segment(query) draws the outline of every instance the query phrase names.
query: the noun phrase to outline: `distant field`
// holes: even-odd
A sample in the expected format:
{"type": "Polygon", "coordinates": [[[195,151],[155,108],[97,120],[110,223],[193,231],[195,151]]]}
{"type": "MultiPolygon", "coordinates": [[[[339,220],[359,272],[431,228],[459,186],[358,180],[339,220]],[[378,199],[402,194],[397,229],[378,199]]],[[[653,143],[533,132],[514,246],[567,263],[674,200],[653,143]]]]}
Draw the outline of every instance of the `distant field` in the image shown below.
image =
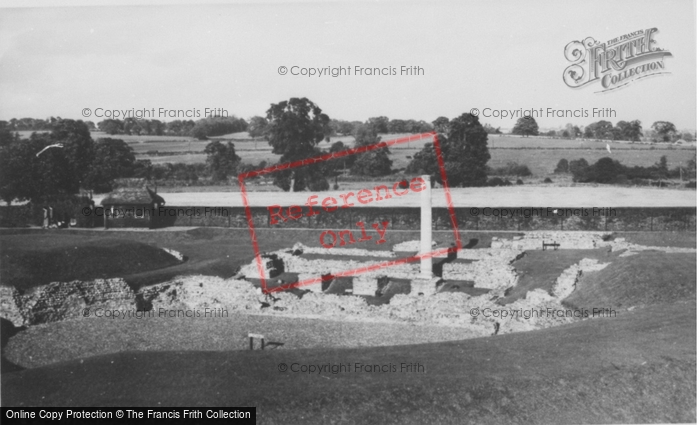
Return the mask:
{"type": "MultiPolygon", "coordinates": [[[[608,154],[606,150],[577,149],[573,150],[521,149],[490,149],[491,159],[488,165],[494,168],[503,166],[512,161],[527,165],[536,176],[544,176],[552,173],[560,159],[575,160],[581,158],[586,159],[589,163],[593,163],[602,158],[608,156],[628,166],[650,166],[659,161],[660,157],[666,155],[670,169],[681,164],[685,165],[695,154],[695,150],[686,149],[624,150],[613,150],[613,154],[608,154]]],[[[150,159],[154,164],[171,163],[202,163],[206,160],[206,156],[202,154],[183,154],[181,155],[157,156],[138,155],[138,159],[150,159]]],[[[278,160],[279,156],[273,154],[268,150],[251,151],[237,150],[237,154],[243,159],[244,163],[257,164],[264,160],[271,164],[278,160]]],[[[393,168],[405,168],[418,149],[392,149],[390,157],[393,161],[393,168]]]]}
{"type": "MultiPolygon", "coordinates": [[[[607,155],[629,166],[650,166],[659,161],[660,157],[666,155],[670,169],[687,162],[696,154],[696,148],[688,146],[675,146],[671,149],[666,145],[657,145],[621,142],[610,142],[612,154],[607,153],[605,142],[586,140],[569,140],[538,137],[501,136],[491,135],[489,141],[491,160],[488,165],[495,168],[503,166],[511,161],[527,165],[535,176],[544,176],[552,173],[559,159],[573,160],[583,158],[592,163],[607,155]]],[[[150,159],[154,164],[173,163],[197,164],[205,162],[206,158],[203,152],[210,140],[201,141],[190,137],[168,136],[111,135],[101,132],[91,132],[93,139],[109,137],[125,140],[134,150],[138,159],[150,159]],[[149,150],[161,153],[181,153],[173,155],[148,155],[149,150]]],[[[247,132],[240,132],[212,138],[223,141],[233,141],[238,155],[242,158],[243,162],[256,165],[263,161],[273,163],[279,160],[279,155],[272,154],[270,145],[264,140],[254,141],[250,139],[247,132]]],[[[391,147],[391,158],[394,162],[393,167],[399,169],[406,167],[415,153],[422,149],[425,143],[431,142],[430,137],[391,147]]],[[[351,147],[354,139],[351,135],[341,137],[331,137],[329,142],[324,141],[319,144],[319,148],[328,149],[334,142],[341,141],[351,147]]],[[[383,140],[390,140],[408,136],[408,134],[386,134],[381,136],[383,140]]],[[[22,137],[28,137],[33,132],[19,132],[22,137]]]]}
{"type": "MultiPolygon", "coordinates": [[[[504,166],[507,162],[512,161],[527,165],[535,175],[543,176],[553,172],[559,160],[563,158],[569,161],[583,158],[591,164],[602,158],[607,156],[628,166],[650,166],[659,161],[662,156],[666,155],[669,168],[674,168],[681,164],[685,166],[688,160],[692,159],[695,154],[696,150],[680,149],[670,150],[666,149],[648,150],[612,150],[612,154],[608,154],[606,150],[538,150],[490,149],[491,159],[488,165],[494,168],[504,166]]],[[[395,163],[394,168],[399,166],[395,163]]]]}

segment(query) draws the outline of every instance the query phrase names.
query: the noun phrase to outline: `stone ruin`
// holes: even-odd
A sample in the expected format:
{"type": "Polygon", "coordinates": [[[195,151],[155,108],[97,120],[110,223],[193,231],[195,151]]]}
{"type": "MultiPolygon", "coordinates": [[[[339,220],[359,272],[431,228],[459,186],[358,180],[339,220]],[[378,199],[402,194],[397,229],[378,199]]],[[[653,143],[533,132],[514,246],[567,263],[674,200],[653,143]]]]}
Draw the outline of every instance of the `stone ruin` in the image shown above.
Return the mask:
{"type": "Polygon", "coordinates": [[[607,264],[586,258],[563,271],[549,292],[539,288],[529,291],[524,298],[503,306],[496,301],[506,295],[509,289],[517,286],[519,277],[512,263],[524,255],[526,249],[541,249],[542,240],[560,242],[560,249],[579,249],[583,247],[608,248],[614,251],[624,250],[629,256],[646,249],[674,252],[695,252],[691,249],[638,246],[603,234],[585,232],[552,232],[527,235],[509,240],[496,238],[489,248],[459,250],[452,260],[442,264],[442,277],[435,279],[436,293],[424,292],[413,285],[420,272],[420,263],[406,263],[366,272],[353,276],[333,277],[341,272],[415,254],[417,241],[404,242],[384,251],[334,248],[330,250],[296,245],[290,249],[272,252],[262,256],[265,276],[275,284],[274,280],[295,275],[298,281],[330,274],[329,280],[294,291],[263,294],[254,282],[260,278],[257,262],[253,261],[241,268],[237,276],[230,279],[207,276],[179,276],[167,282],[142,288],[135,294],[121,278],[79,282],[57,282],[37,287],[23,294],[12,288],[0,287],[0,316],[19,326],[80,318],[83,308],[126,309],[145,310],[163,308],[226,308],[230,313],[259,314],[356,321],[391,322],[464,327],[481,336],[539,329],[582,320],[574,317],[525,317],[521,315],[502,317],[471,314],[472,309],[497,311],[566,310],[561,301],[576,290],[576,286],[584,274],[605,268],[607,264]],[[445,282],[470,280],[479,295],[441,291],[445,282]],[[366,298],[391,293],[382,303],[368,303],[366,298]],[[310,258],[306,254],[323,254],[322,258],[310,258]]]}

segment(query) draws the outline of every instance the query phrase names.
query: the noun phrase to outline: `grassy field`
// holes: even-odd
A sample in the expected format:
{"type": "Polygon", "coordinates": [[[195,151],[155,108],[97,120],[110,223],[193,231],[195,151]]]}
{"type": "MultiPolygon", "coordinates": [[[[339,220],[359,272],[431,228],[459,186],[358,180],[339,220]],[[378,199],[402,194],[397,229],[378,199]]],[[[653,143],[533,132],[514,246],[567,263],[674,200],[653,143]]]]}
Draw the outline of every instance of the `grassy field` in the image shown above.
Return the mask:
{"type": "Polygon", "coordinates": [[[84,280],[100,278],[108,278],[163,269],[180,264],[176,258],[154,245],[146,243],[108,237],[96,238],[87,238],[82,235],[55,234],[43,233],[43,234],[3,237],[0,247],[0,256],[2,263],[0,270],[0,281],[3,285],[14,286],[21,290],[53,282],[80,279],[84,280]]]}
{"type": "Polygon", "coordinates": [[[682,300],[696,299],[696,254],[664,253],[647,251],[633,256],[616,258],[612,264],[601,271],[586,273],[577,286],[577,290],[564,301],[569,305],[588,310],[595,307],[606,306],[620,309],[661,304],[667,304],[682,300]]]}
{"type": "MultiPolygon", "coordinates": [[[[489,135],[489,142],[491,161],[487,164],[494,168],[501,167],[512,161],[527,165],[536,177],[545,176],[552,173],[559,159],[573,160],[583,158],[592,163],[605,156],[609,156],[628,166],[650,166],[658,162],[662,155],[667,156],[669,168],[674,168],[681,164],[685,165],[696,154],[696,148],[687,146],[675,146],[620,142],[610,142],[612,154],[607,154],[605,142],[590,140],[579,140],[557,139],[542,137],[526,137],[489,135]]],[[[192,164],[205,162],[204,150],[210,140],[201,141],[191,137],[169,136],[110,135],[100,132],[91,132],[93,139],[109,137],[125,140],[134,150],[138,159],[150,159],[154,164],[173,163],[181,163],[192,164]],[[149,154],[148,151],[157,151],[168,155],[149,154]]],[[[232,141],[243,162],[256,165],[263,161],[273,163],[279,160],[279,155],[272,154],[271,149],[266,140],[252,141],[246,131],[212,138],[213,140],[232,141]]],[[[391,157],[395,169],[405,168],[414,154],[420,150],[426,142],[433,142],[430,138],[420,140],[391,147],[391,157]]],[[[338,136],[319,143],[319,148],[328,149],[333,143],[340,141],[352,147],[355,139],[351,136],[338,136]]],[[[394,140],[410,134],[383,134],[381,140],[394,140]]],[[[19,132],[22,137],[28,137],[31,132],[19,132]]]]}
{"type": "Polygon", "coordinates": [[[255,351],[132,351],[68,361],[2,375],[3,406],[178,406],[258,406],[258,423],[382,423],[393,424],[418,423],[639,423],[696,422],[696,351],[695,300],[667,306],[653,306],[620,313],[616,318],[598,318],[545,330],[460,341],[402,346],[342,349],[337,348],[255,351]],[[348,364],[352,372],[312,374],[280,372],[280,363],[288,367],[295,365],[348,364]],[[374,366],[412,364],[421,366],[417,373],[354,372],[355,364],[374,366]]]}
{"type": "Polygon", "coordinates": [[[552,289],[557,279],[564,270],[585,258],[596,259],[602,262],[611,262],[620,254],[611,252],[606,248],[595,250],[564,250],[542,251],[528,251],[526,255],[512,264],[519,276],[518,283],[509,294],[498,301],[501,305],[506,305],[520,299],[524,299],[528,291],[540,288],[548,292],[552,289]]]}
{"type": "Polygon", "coordinates": [[[430,343],[472,338],[478,335],[468,329],[442,326],[421,326],[397,323],[378,323],[320,320],[316,319],[230,313],[229,317],[189,318],[147,317],[115,320],[110,318],[93,317],[34,326],[18,334],[5,349],[5,357],[10,361],[24,368],[34,368],[61,362],[101,355],[121,353],[127,351],[236,351],[249,349],[248,334],[252,332],[266,335],[266,343],[278,342],[285,344],[276,348],[272,345],[266,349],[284,350],[370,347],[430,343]]]}

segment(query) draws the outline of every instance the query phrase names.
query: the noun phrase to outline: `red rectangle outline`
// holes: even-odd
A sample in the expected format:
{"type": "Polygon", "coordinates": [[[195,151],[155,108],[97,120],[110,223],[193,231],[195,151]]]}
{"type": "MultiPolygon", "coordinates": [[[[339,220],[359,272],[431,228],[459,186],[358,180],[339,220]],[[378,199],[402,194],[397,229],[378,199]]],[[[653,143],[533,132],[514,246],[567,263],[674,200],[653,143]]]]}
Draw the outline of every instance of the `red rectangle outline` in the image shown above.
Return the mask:
{"type": "Polygon", "coordinates": [[[318,283],[323,281],[323,277],[313,278],[299,282],[295,282],[279,286],[268,290],[264,274],[264,268],[254,227],[253,219],[244,182],[246,178],[255,177],[278,171],[299,167],[309,164],[366,152],[426,138],[432,136],[441,177],[444,183],[443,188],[446,198],[448,211],[455,239],[455,246],[441,249],[400,259],[380,263],[369,266],[337,273],[332,276],[353,276],[366,272],[373,271],[383,268],[447,254],[459,251],[461,247],[461,240],[458,229],[456,216],[447,180],[442,153],[439,142],[439,138],[435,132],[429,132],[381,142],[371,145],[348,149],[344,151],[326,154],[302,160],[279,164],[264,168],[239,174],[238,178],[241,194],[245,208],[249,231],[259,272],[262,291],[266,294],[318,283]]]}

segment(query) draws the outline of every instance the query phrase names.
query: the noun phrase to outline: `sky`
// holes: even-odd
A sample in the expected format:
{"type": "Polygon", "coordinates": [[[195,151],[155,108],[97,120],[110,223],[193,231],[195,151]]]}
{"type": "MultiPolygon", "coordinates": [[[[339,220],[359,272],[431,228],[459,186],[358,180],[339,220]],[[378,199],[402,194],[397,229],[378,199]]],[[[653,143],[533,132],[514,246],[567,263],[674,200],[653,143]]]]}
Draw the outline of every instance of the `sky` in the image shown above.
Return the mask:
{"type": "MultiPolygon", "coordinates": [[[[567,122],[582,126],[601,119],[612,121],[639,119],[646,130],[654,121],[671,121],[680,129],[696,129],[697,104],[697,10],[693,0],[652,1],[642,0],[594,1],[540,0],[533,1],[329,2],[292,2],[191,5],[187,4],[0,8],[0,119],[57,117],[101,121],[109,110],[156,110],[153,118],[170,121],[159,109],[205,112],[205,108],[221,108],[238,117],[264,116],[270,105],[294,97],[308,97],[332,118],[363,121],[372,116],[431,121],[440,116],[452,118],[478,107],[482,124],[511,129],[518,117],[498,117],[490,110],[543,110],[543,116],[535,116],[541,128],[563,127],[567,122]],[[562,81],[565,68],[570,65],[563,53],[567,43],[591,37],[601,43],[627,33],[656,27],[655,44],[672,54],[664,59],[666,74],[638,80],[623,88],[603,93],[599,82],[573,90],[562,81]],[[397,75],[296,76],[291,73],[305,68],[370,67],[394,69],[397,75]],[[546,109],[587,112],[587,118],[546,116],[546,109]],[[422,67],[422,75],[399,75],[401,66],[422,67]],[[614,110],[593,118],[593,108],[614,110]],[[288,67],[285,76],[279,73],[281,66],[288,67]],[[91,116],[82,116],[87,107],[91,116]]],[[[37,6],[46,2],[23,3],[37,6]]]]}

